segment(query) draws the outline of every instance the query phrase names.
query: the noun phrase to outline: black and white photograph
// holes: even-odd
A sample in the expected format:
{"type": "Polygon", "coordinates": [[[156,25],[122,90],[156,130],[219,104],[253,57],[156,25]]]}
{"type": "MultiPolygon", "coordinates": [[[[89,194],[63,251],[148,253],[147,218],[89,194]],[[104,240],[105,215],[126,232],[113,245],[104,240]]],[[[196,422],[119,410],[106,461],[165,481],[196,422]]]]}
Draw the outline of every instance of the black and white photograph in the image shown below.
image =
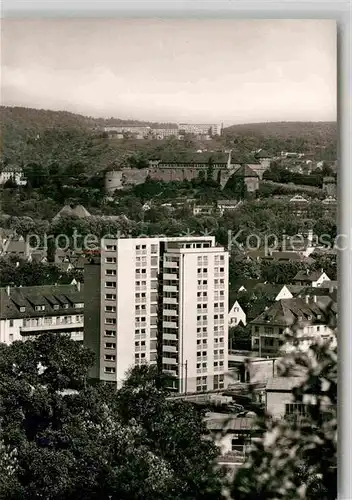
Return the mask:
{"type": "Polygon", "coordinates": [[[337,500],[338,256],[348,248],[349,236],[339,233],[338,62],[336,19],[312,19],[24,18],[1,19],[0,165],[0,500],[337,500]]]}

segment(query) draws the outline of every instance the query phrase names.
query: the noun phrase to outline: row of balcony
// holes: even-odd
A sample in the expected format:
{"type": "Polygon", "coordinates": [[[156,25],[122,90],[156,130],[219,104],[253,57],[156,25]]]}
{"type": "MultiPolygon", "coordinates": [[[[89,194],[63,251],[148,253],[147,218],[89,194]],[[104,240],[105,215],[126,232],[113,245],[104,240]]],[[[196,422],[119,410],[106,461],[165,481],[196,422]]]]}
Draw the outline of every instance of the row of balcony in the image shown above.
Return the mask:
{"type": "Polygon", "coordinates": [[[44,324],[40,323],[36,325],[32,325],[24,326],[20,327],[20,332],[26,332],[47,331],[54,331],[63,330],[67,331],[72,330],[83,329],[83,321],[75,322],[67,322],[64,321],[59,323],[53,324],[44,324]]]}

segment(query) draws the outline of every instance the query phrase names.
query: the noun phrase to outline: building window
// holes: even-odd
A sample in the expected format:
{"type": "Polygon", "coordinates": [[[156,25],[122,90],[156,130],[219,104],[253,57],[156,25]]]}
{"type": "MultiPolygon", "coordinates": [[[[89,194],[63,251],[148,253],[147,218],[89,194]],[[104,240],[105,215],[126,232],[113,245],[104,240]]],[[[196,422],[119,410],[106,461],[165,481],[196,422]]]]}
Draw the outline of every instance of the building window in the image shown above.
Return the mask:
{"type": "Polygon", "coordinates": [[[116,332],[113,330],[105,330],[105,336],[111,337],[115,337],[116,336],[116,332]]]}
{"type": "Polygon", "coordinates": [[[107,342],[104,347],[107,349],[115,349],[116,347],[116,343],[111,342],[107,342]]]}
{"type": "Polygon", "coordinates": [[[105,307],[105,312],[112,312],[112,313],[116,312],[116,306],[108,305],[107,305],[105,307]]]}
{"type": "Polygon", "coordinates": [[[82,303],[75,303],[74,306],[77,310],[78,309],[84,308],[84,304],[82,303]]]}
{"type": "Polygon", "coordinates": [[[115,355],[105,354],[104,356],[104,360],[107,361],[114,361],[116,360],[116,356],[115,355]]]}
{"type": "Polygon", "coordinates": [[[105,284],[106,288],[116,288],[116,282],[114,281],[107,281],[105,284]]]}
{"type": "Polygon", "coordinates": [[[14,321],[15,320],[11,319],[9,321],[9,326],[12,327],[14,326],[14,321]]]}
{"type": "Polygon", "coordinates": [[[105,274],[108,276],[116,276],[116,270],[114,269],[106,269],[105,274]]]}
{"type": "Polygon", "coordinates": [[[59,309],[59,305],[58,304],[54,304],[53,307],[54,310],[58,310],[59,309]]]}
{"type": "Polygon", "coordinates": [[[151,254],[157,254],[158,252],[158,245],[156,244],[151,244],[151,254]]]}
{"type": "Polygon", "coordinates": [[[19,308],[20,312],[25,312],[26,308],[22,306],[19,308]]]}
{"type": "Polygon", "coordinates": [[[264,330],[265,333],[268,334],[273,334],[274,332],[274,331],[273,327],[265,327],[264,330]]]}
{"type": "Polygon", "coordinates": [[[107,257],[105,260],[106,263],[115,263],[117,262],[116,257],[107,257]]]}
{"type": "Polygon", "coordinates": [[[285,414],[288,415],[309,415],[309,405],[301,403],[293,403],[289,404],[285,404],[285,414]]]}
{"type": "Polygon", "coordinates": [[[105,318],[105,323],[108,324],[114,324],[115,326],[116,322],[116,318],[105,318]]]}
{"type": "Polygon", "coordinates": [[[244,452],[245,440],[245,436],[244,436],[240,434],[233,434],[233,439],[232,437],[231,445],[232,451],[244,452]]]}
{"type": "Polygon", "coordinates": [[[105,367],[104,370],[105,373],[116,373],[116,371],[115,367],[105,367]]]}
{"type": "Polygon", "coordinates": [[[106,294],[105,296],[105,300],[116,300],[116,294],[106,294]]]}
{"type": "Polygon", "coordinates": [[[264,338],[264,343],[267,347],[268,346],[272,347],[274,344],[274,339],[270,338],[264,338]]]}
{"type": "Polygon", "coordinates": [[[105,247],[106,251],[116,251],[117,248],[116,245],[106,245],[105,247]]]}

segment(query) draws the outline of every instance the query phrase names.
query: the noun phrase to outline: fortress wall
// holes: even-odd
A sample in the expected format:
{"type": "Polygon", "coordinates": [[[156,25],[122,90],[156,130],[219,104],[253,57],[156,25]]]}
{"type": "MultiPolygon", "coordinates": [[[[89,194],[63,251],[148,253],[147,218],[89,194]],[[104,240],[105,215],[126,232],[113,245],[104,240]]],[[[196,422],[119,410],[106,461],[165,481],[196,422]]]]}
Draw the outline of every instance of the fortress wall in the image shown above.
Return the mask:
{"type": "MultiPolygon", "coordinates": [[[[148,169],[123,169],[120,171],[111,171],[106,173],[105,180],[105,189],[107,193],[112,193],[117,189],[122,189],[129,185],[136,185],[144,183],[149,175],[152,180],[165,182],[189,180],[190,181],[199,177],[200,172],[204,172],[206,178],[208,171],[208,167],[175,167],[177,168],[155,166],[148,169]]],[[[240,165],[231,165],[231,169],[215,167],[213,169],[213,180],[220,183],[223,189],[227,182],[240,165]]],[[[254,165],[256,171],[262,169],[261,165],[254,165]]]]}
{"type": "Polygon", "coordinates": [[[112,194],[117,189],[122,189],[126,186],[131,185],[136,185],[144,183],[148,175],[148,169],[134,169],[124,169],[120,171],[110,171],[106,173],[105,178],[105,192],[112,194]]]}

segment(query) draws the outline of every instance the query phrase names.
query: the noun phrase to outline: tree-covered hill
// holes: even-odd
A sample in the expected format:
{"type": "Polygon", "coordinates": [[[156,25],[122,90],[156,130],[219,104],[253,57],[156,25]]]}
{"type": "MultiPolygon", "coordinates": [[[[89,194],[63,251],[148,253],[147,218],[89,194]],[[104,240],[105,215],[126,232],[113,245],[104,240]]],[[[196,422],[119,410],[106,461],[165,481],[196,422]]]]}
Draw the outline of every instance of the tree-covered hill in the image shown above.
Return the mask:
{"type": "Polygon", "coordinates": [[[94,118],[89,117],[64,111],[57,111],[19,107],[0,106],[0,123],[2,133],[5,133],[7,130],[16,132],[21,136],[34,133],[39,133],[48,129],[58,128],[88,130],[96,126],[96,122],[94,118]]]}
{"type": "Polygon", "coordinates": [[[337,135],[337,122],[321,122],[277,122],[255,123],[234,125],[224,128],[223,133],[227,135],[238,135],[260,137],[276,137],[281,139],[298,138],[302,137],[308,140],[318,141],[336,141],[337,135]]]}
{"type": "Polygon", "coordinates": [[[20,136],[26,136],[42,132],[49,129],[70,129],[89,130],[100,129],[105,126],[120,125],[148,126],[153,127],[167,127],[176,126],[175,124],[167,123],[163,124],[136,120],[132,120],[110,117],[112,118],[96,118],[66,111],[58,111],[20,107],[0,106],[0,125],[2,134],[9,132],[17,133],[20,136]]]}
{"type": "Polygon", "coordinates": [[[333,161],[337,159],[337,122],[269,122],[267,123],[260,123],[233,125],[224,129],[222,139],[226,145],[231,147],[236,150],[247,151],[262,149],[274,156],[281,151],[300,152],[304,153],[314,160],[333,161]]]}

